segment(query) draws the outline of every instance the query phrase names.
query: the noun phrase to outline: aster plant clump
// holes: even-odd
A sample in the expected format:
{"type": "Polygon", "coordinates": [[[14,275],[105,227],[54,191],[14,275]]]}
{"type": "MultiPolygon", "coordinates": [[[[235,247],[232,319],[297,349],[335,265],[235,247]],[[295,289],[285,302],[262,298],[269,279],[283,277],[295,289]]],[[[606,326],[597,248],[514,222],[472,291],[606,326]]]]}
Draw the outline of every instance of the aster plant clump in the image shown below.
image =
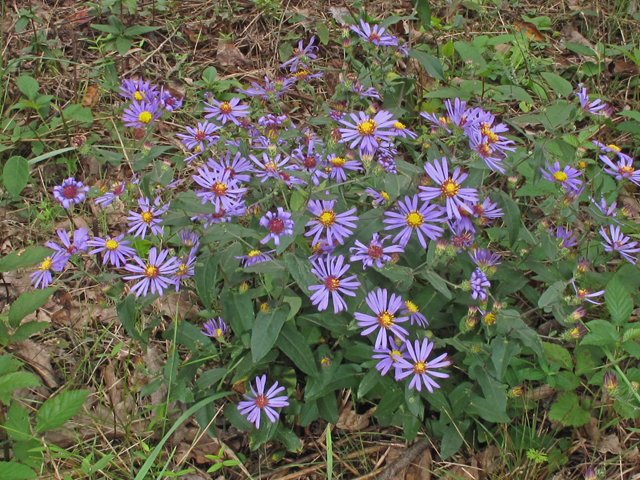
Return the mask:
{"type": "MultiPolygon", "coordinates": [[[[330,424],[338,423],[338,394],[349,389],[355,402],[376,404],[375,422],[402,427],[406,438],[413,439],[421,429],[443,442],[443,456],[526,413],[534,405],[526,391],[544,383],[563,392],[550,408],[549,418],[574,427],[590,421],[587,407],[565,408],[585,384],[601,388],[604,376],[578,368],[566,355],[602,366],[639,358],[637,324],[628,322],[640,287],[638,232],[624,194],[640,182],[631,151],[574,131],[575,120],[585,128],[604,120],[609,107],[602,101],[590,100],[582,85],[571,102],[558,102],[546,112],[568,109],[535,138],[521,134],[495,102],[460,89],[460,97],[434,101],[431,95],[417,100],[414,80],[400,76],[395,62],[426,58],[386,27],[362,18],[342,32],[348,69],[331,98],[323,99],[322,50],[315,36],[298,40],[275,74],[243,84],[222,83],[212,92],[193,92],[198,104],[176,134],[173,156],[147,144],[162,120],[185,108],[158,86],[139,80],[123,79],[123,127],[140,153],[131,161],[139,177],[91,190],[76,178],[66,179],[50,193],[69,216],[93,201],[95,210],[107,214],[123,206],[123,224],[91,232],[81,228],[62,230],[30,274],[35,289],[62,285],[77,269],[85,269],[103,284],[131,338],[144,344],[160,324],[164,339],[191,352],[177,375],[164,377],[175,399],[190,404],[225,392],[224,414],[234,426],[250,432],[252,449],[274,438],[294,451],[300,444],[294,432],[321,417],[330,424]],[[189,297],[195,314],[171,320],[155,314],[167,300],[189,297]],[[304,115],[296,115],[291,99],[309,99],[304,115]],[[553,325],[541,335],[538,326],[553,325]]],[[[640,398],[633,392],[634,371],[625,384],[620,372],[613,409],[626,419],[640,416],[640,398]]],[[[204,428],[214,413],[204,411],[195,418],[204,428]]]]}

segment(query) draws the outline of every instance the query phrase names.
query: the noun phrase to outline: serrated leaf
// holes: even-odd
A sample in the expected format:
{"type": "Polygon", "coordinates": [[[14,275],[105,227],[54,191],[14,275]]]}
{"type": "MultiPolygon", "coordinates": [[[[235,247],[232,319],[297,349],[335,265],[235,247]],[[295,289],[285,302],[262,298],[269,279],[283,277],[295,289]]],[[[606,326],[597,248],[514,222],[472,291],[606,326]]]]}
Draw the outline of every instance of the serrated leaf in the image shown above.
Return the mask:
{"type": "Polygon", "coordinates": [[[41,385],[40,383],[34,375],[28,372],[19,371],[0,376],[0,403],[9,404],[10,402],[11,393],[15,390],[22,388],[41,385]]]}
{"type": "Polygon", "coordinates": [[[607,285],[605,291],[605,300],[607,309],[610,313],[612,322],[616,325],[620,326],[626,324],[632,313],[634,306],[633,300],[627,290],[618,276],[615,276],[607,285]]]}
{"type": "Polygon", "coordinates": [[[29,439],[31,435],[28,412],[18,404],[20,403],[14,401],[11,406],[7,414],[7,418],[4,427],[11,438],[15,441],[24,441],[29,439]]]}
{"type": "Polygon", "coordinates": [[[79,411],[90,392],[87,390],[75,390],[63,392],[47,400],[40,408],[36,416],[36,432],[41,433],[61,426],[67,421],[73,417],[79,411]]]}
{"type": "Polygon", "coordinates": [[[318,370],[315,359],[311,350],[305,339],[302,335],[290,321],[283,325],[275,345],[288,357],[292,360],[297,367],[305,373],[313,377],[318,376],[318,370]]]}
{"type": "Polygon", "coordinates": [[[51,325],[49,322],[42,322],[32,321],[20,325],[18,329],[11,335],[10,342],[18,342],[27,339],[32,335],[38,332],[47,328],[51,325]]]}
{"type": "Polygon", "coordinates": [[[289,305],[286,304],[278,308],[270,310],[268,313],[259,312],[256,317],[251,337],[251,347],[253,362],[258,363],[271,349],[274,346],[289,312],[289,305]]]}
{"type": "Polygon", "coordinates": [[[3,183],[8,192],[14,197],[18,197],[27,184],[29,176],[29,164],[27,160],[21,156],[12,156],[6,163],[3,169],[3,175],[2,177],[3,183]]]}
{"type": "Polygon", "coordinates": [[[443,67],[441,61],[435,57],[424,52],[417,50],[413,49],[409,51],[409,56],[417,60],[424,67],[428,74],[435,78],[443,81],[445,80],[444,75],[443,67]]]}
{"type": "Polygon", "coordinates": [[[49,298],[59,287],[49,287],[41,290],[28,291],[24,293],[14,301],[9,311],[8,316],[9,323],[12,328],[17,328],[23,318],[35,311],[47,302],[49,298]]]}
{"type": "Polygon", "coordinates": [[[596,345],[598,346],[613,345],[620,340],[620,335],[613,324],[607,321],[601,320],[594,320],[587,323],[586,326],[590,332],[580,341],[580,345],[596,345]]]}
{"type": "Polygon", "coordinates": [[[640,328],[632,328],[624,332],[622,341],[625,342],[629,340],[632,340],[640,336],[640,328]]]}
{"type": "Polygon", "coordinates": [[[54,250],[48,248],[32,246],[25,249],[13,252],[0,259],[0,273],[14,270],[31,266],[44,260],[46,257],[54,254],[54,250]]]}
{"type": "Polygon", "coordinates": [[[37,80],[27,75],[21,75],[16,81],[17,86],[24,95],[31,100],[33,100],[36,98],[39,88],[39,84],[37,80]]]}
{"type": "Polygon", "coordinates": [[[559,396],[557,401],[551,407],[549,414],[549,419],[561,422],[564,426],[570,426],[579,427],[589,422],[590,416],[588,412],[581,408],[579,401],[579,397],[573,392],[566,392],[559,396]]]}
{"type": "Polygon", "coordinates": [[[542,72],[541,75],[552,89],[558,96],[566,96],[570,95],[573,91],[573,87],[571,83],[559,75],[551,72],[542,72]]]}
{"type": "Polygon", "coordinates": [[[2,472],[2,480],[28,480],[37,479],[38,475],[32,469],[25,465],[14,462],[6,462],[2,461],[0,464],[0,472],[2,472]]]}
{"type": "Polygon", "coordinates": [[[72,104],[67,107],[64,111],[67,116],[72,119],[80,123],[87,124],[93,123],[94,119],[90,108],[85,107],[76,104],[72,104]]]}

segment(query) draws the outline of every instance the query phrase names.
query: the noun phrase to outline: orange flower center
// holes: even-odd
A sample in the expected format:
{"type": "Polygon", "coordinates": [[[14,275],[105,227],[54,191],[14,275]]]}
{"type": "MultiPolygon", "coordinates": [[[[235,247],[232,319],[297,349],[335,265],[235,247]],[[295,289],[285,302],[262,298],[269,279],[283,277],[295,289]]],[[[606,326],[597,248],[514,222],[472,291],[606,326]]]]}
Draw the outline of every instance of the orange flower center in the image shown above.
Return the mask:
{"type": "Polygon", "coordinates": [[[425,373],[427,369],[426,364],[422,361],[418,361],[413,365],[413,369],[414,373],[419,374],[423,374],[425,373]]]}
{"type": "Polygon", "coordinates": [[[222,182],[216,181],[211,188],[211,190],[215,195],[220,196],[224,196],[227,192],[228,188],[226,184],[222,182]]]}

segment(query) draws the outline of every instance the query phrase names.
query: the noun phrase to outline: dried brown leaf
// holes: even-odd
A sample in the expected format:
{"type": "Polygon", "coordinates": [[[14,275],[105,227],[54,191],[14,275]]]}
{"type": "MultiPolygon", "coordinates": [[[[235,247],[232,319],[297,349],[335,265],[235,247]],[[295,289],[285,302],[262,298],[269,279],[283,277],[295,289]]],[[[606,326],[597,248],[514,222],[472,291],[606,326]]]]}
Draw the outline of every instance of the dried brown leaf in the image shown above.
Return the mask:
{"type": "Polygon", "coordinates": [[[584,427],[585,432],[588,438],[594,443],[598,443],[600,439],[600,432],[598,426],[598,420],[592,416],[589,421],[584,427]]]}
{"type": "Polygon", "coordinates": [[[336,426],[338,428],[345,431],[361,431],[369,425],[369,419],[375,410],[375,408],[373,408],[361,415],[356,413],[352,408],[352,402],[348,402],[340,414],[336,426]]]}
{"type": "Polygon", "coordinates": [[[610,453],[616,455],[622,454],[622,448],[620,444],[620,441],[617,435],[608,435],[599,442],[596,447],[598,451],[603,454],[606,453],[610,453]]]}
{"type": "Polygon", "coordinates": [[[224,39],[219,39],[217,47],[217,52],[216,57],[220,66],[225,67],[241,67],[249,65],[251,63],[237,47],[231,43],[227,43],[224,39]]]}
{"type": "Polygon", "coordinates": [[[100,97],[100,88],[94,85],[89,85],[86,90],[85,95],[82,101],[82,107],[93,109],[98,104],[100,97]]]}
{"type": "Polygon", "coordinates": [[[58,383],[55,377],[51,363],[51,358],[49,352],[41,346],[30,340],[25,340],[20,342],[16,342],[11,345],[13,353],[34,369],[40,376],[47,387],[54,389],[58,388],[58,383]]]}
{"type": "Polygon", "coordinates": [[[431,480],[432,458],[430,449],[427,449],[417,460],[412,463],[407,471],[406,480],[431,480]]]}

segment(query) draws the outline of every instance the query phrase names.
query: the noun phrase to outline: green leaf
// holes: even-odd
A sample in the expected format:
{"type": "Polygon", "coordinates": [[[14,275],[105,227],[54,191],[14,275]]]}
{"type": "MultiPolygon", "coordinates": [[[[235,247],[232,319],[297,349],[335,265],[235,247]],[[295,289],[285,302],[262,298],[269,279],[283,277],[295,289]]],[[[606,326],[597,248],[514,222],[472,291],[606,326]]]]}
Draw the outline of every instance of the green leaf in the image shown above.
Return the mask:
{"type": "Polygon", "coordinates": [[[491,195],[493,200],[500,204],[504,212],[503,220],[508,232],[510,246],[513,246],[518,238],[521,222],[521,213],[518,204],[508,195],[501,191],[498,192],[499,196],[491,195]]]}
{"type": "Polygon", "coordinates": [[[416,12],[423,26],[426,31],[430,30],[431,24],[431,9],[430,5],[429,0],[417,0],[416,8],[416,12]]]}
{"type": "Polygon", "coordinates": [[[251,338],[251,347],[253,362],[257,364],[271,349],[274,346],[289,312],[289,305],[285,305],[271,310],[267,313],[259,312],[255,320],[251,338]]]}
{"type": "Polygon", "coordinates": [[[28,291],[19,296],[12,305],[8,314],[9,323],[12,328],[17,328],[23,318],[35,311],[47,302],[49,298],[59,287],[48,287],[47,289],[28,291]]]}
{"type": "Polygon", "coordinates": [[[634,306],[633,300],[627,290],[618,276],[616,276],[606,285],[605,298],[606,306],[611,316],[611,319],[614,324],[620,326],[626,324],[632,313],[634,306]]]}
{"type": "Polygon", "coordinates": [[[549,414],[549,419],[561,422],[564,426],[570,426],[579,427],[589,422],[590,416],[588,412],[581,408],[579,401],[579,397],[573,392],[566,392],[559,396],[557,401],[551,407],[549,414]]]}
{"type": "Polygon", "coordinates": [[[31,77],[27,75],[21,75],[16,81],[17,86],[24,95],[31,100],[35,100],[39,89],[39,85],[38,81],[31,77]]]}
{"type": "Polygon", "coordinates": [[[463,429],[462,431],[458,425],[454,424],[447,426],[441,442],[441,449],[440,454],[442,459],[444,460],[457,453],[464,443],[463,429]]]}
{"type": "Polygon", "coordinates": [[[202,76],[202,78],[206,83],[210,85],[211,84],[216,80],[217,76],[217,70],[213,67],[208,67],[203,71],[202,76]]]}
{"type": "Polygon", "coordinates": [[[497,380],[490,376],[486,370],[481,365],[475,365],[473,369],[473,373],[480,384],[485,398],[475,396],[471,399],[467,408],[467,412],[478,415],[482,418],[487,421],[499,423],[509,423],[510,419],[506,412],[507,399],[505,391],[500,386],[502,385],[497,380]]]}
{"type": "Polygon", "coordinates": [[[89,390],[74,390],[63,392],[47,400],[39,409],[36,416],[36,432],[41,433],[61,426],[78,412],[89,394],[89,390]]]}
{"type": "Polygon", "coordinates": [[[543,293],[538,302],[538,307],[543,308],[548,306],[559,302],[566,286],[564,281],[556,281],[543,293]]]}
{"type": "Polygon", "coordinates": [[[118,35],[122,32],[117,28],[115,27],[110,25],[92,24],[90,26],[95,29],[102,32],[112,34],[114,35],[118,35]]]}
{"type": "Polygon", "coordinates": [[[29,174],[29,165],[26,159],[21,156],[12,156],[5,164],[2,177],[4,186],[13,198],[18,197],[28,182],[29,174]]]}
{"type": "Polygon", "coordinates": [[[202,373],[198,378],[195,383],[199,389],[204,390],[210,387],[214,384],[221,380],[226,375],[228,370],[225,368],[213,368],[202,373]]]}
{"type": "Polygon", "coordinates": [[[419,61],[420,64],[424,67],[428,74],[435,78],[443,81],[445,80],[444,75],[443,67],[441,61],[435,57],[424,52],[417,50],[413,49],[409,51],[409,56],[419,61]]]}
{"type": "Polygon", "coordinates": [[[278,422],[278,426],[274,438],[275,439],[283,443],[289,452],[297,452],[301,451],[302,446],[300,440],[296,434],[296,433],[291,430],[286,428],[282,423],[278,422]]]}
{"type": "Polygon", "coordinates": [[[496,371],[498,381],[502,381],[511,359],[520,353],[521,349],[514,341],[511,341],[500,335],[500,336],[495,337],[491,343],[492,354],[491,358],[496,371]]]}
{"type": "Polygon", "coordinates": [[[198,262],[196,265],[194,273],[194,279],[198,296],[207,309],[211,309],[214,292],[214,288],[218,278],[218,264],[220,259],[219,254],[212,254],[204,258],[202,263],[198,262]]]}
{"type": "Polygon", "coordinates": [[[571,83],[559,75],[554,73],[548,72],[542,72],[541,75],[545,80],[554,92],[559,96],[567,96],[573,93],[573,87],[571,83]]]}
{"type": "Polygon", "coordinates": [[[336,424],[338,420],[338,413],[336,396],[334,392],[331,392],[326,395],[318,399],[317,400],[317,406],[320,414],[322,418],[331,424],[336,424]]]}
{"type": "Polygon", "coordinates": [[[319,38],[323,45],[327,45],[329,41],[329,36],[330,34],[328,29],[324,23],[319,23],[317,26],[317,33],[319,38]]]}
{"type": "Polygon", "coordinates": [[[123,34],[129,37],[134,36],[141,35],[155,31],[162,27],[142,26],[133,26],[126,29],[123,34]]]}
{"type": "Polygon", "coordinates": [[[438,274],[431,270],[425,269],[421,274],[432,286],[446,297],[446,298],[451,299],[452,295],[447,286],[445,282],[438,274]]]}
{"type": "Polygon", "coordinates": [[[6,462],[2,461],[0,464],[0,472],[2,472],[2,480],[28,480],[37,479],[38,475],[32,469],[25,465],[14,462],[6,462]]]}
{"type": "Polygon", "coordinates": [[[89,124],[93,123],[94,119],[90,108],[85,107],[76,104],[72,104],[67,107],[63,112],[72,119],[80,123],[85,124],[89,124]]]}
{"type": "Polygon", "coordinates": [[[365,375],[362,379],[359,385],[357,393],[357,398],[361,399],[373,388],[380,382],[381,376],[377,369],[371,368],[365,375]]]}
{"type": "Polygon", "coordinates": [[[15,390],[22,388],[41,385],[40,383],[34,375],[28,372],[19,371],[0,376],[0,403],[9,404],[10,402],[11,393],[15,390]]]}
{"type": "Polygon", "coordinates": [[[454,46],[455,50],[458,52],[463,61],[472,61],[477,67],[477,73],[483,73],[487,69],[487,65],[485,60],[482,55],[475,47],[468,43],[460,41],[455,41],[454,46]]]}
{"type": "Polygon", "coordinates": [[[31,246],[25,249],[13,252],[11,254],[7,255],[0,259],[0,273],[14,270],[30,266],[43,261],[45,258],[54,254],[54,250],[48,248],[31,246]]]}
{"type": "Polygon", "coordinates": [[[29,417],[28,412],[18,404],[20,403],[14,401],[11,406],[7,414],[7,418],[4,427],[11,438],[15,441],[23,441],[28,440],[31,436],[29,417]]]}
{"type": "Polygon", "coordinates": [[[587,323],[586,326],[590,332],[580,341],[580,345],[595,345],[599,346],[614,345],[620,341],[620,335],[613,324],[604,320],[594,320],[587,323]]]}
{"type": "Polygon", "coordinates": [[[311,350],[305,339],[302,335],[291,322],[286,322],[281,329],[280,334],[276,342],[277,347],[288,357],[291,359],[296,366],[305,373],[313,377],[318,376],[318,370],[315,359],[311,350]]]}
{"type": "Polygon", "coordinates": [[[250,297],[246,294],[238,294],[227,290],[221,295],[222,307],[222,317],[228,320],[235,334],[239,336],[244,332],[252,329],[254,325],[254,320],[255,316],[253,304],[250,297]]]}
{"type": "Polygon", "coordinates": [[[293,52],[293,47],[288,43],[284,43],[282,44],[281,44],[278,50],[281,62],[285,62],[292,56],[293,52]]]}
{"type": "Polygon", "coordinates": [[[119,54],[123,56],[131,49],[132,45],[132,41],[130,38],[123,36],[118,36],[116,39],[116,48],[119,54]]]}
{"type": "MultiPolygon", "coordinates": [[[[309,290],[309,286],[316,285],[320,282],[310,271],[311,266],[309,261],[306,257],[301,259],[301,257],[289,252],[285,252],[282,259],[289,273],[306,295],[311,296],[312,292],[309,290]]],[[[300,252],[300,249],[296,249],[296,253],[300,252]]]]}
{"type": "Polygon", "coordinates": [[[455,52],[455,51],[452,40],[450,40],[443,46],[442,51],[442,55],[446,57],[451,57],[455,52]]]}
{"type": "Polygon", "coordinates": [[[32,335],[38,332],[47,328],[51,325],[49,322],[42,322],[32,321],[20,325],[18,329],[12,334],[10,338],[10,342],[18,342],[24,340],[28,338],[32,335]]]}
{"type": "Polygon", "coordinates": [[[467,101],[472,98],[472,93],[464,91],[457,88],[449,87],[442,87],[435,90],[429,92],[424,95],[425,98],[443,98],[447,99],[460,98],[460,100],[467,101]]]}
{"type": "Polygon", "coordinates": [[[573,369],[572,358],[570,353],[565,347],[560,345],[547,342],[543,342],[544,350],[547,359],[557,363],[562,367],[568,370],[572,371],[573,369]]]}
{"type": "Polygon", "coordinates": [[[139,341],[145,345],[147,343],[145,339],[141,334],[136,327],[136,299],[135,295],[129,295],[124,301],[117,305],[116,309],[118,317],[129,335],[135,340],[139,341]]]}
{"type": "Polygon", "coordinates": [[[565,42],[564,44],[567,49],[576,53],[583,55],[590,56],[596,58],[598,57],[595,51],[589,47],[584,45],[575,43],[565,42]]]}

